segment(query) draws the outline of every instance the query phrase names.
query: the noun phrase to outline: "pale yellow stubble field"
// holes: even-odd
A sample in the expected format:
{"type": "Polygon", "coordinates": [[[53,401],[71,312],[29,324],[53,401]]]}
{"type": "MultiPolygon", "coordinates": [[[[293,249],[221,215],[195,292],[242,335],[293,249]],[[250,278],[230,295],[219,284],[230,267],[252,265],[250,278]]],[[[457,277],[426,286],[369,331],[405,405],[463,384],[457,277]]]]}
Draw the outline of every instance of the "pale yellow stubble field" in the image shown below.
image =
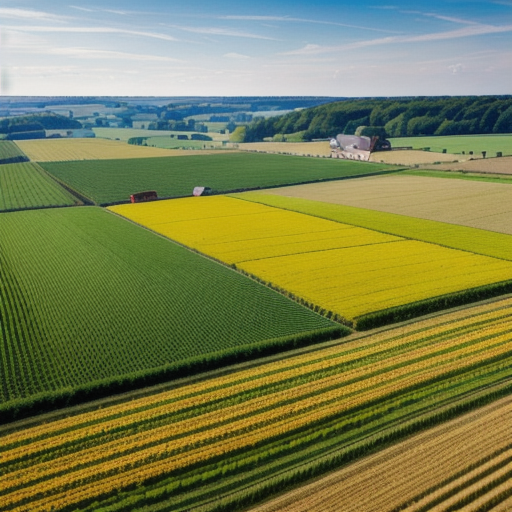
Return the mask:
{"type": "Polygon", "coordinates": [[[363,178],[356,180],[345,180],[277,188],[265,191],[266,193],[314,200],[374,210],[460,225],[508,234],[512,234],[512,190],[510,185],[497,183],[439,178],[401,175],[379,176],[363,178]]]}
{"type": "MultiPolygon", "coordinates": [[[[209,152],[206,150],[187,150],[169,149],[132,145],[119,141],[105,139],[87,138],[80,139],[40,139],[15,141],[19,148],[28,156],[31,161],[40,162],[67,161],[140,158],[174,156],[203,155],[209,152]]],[[[215,149],[215,153],[220,152],[215,149]]]]}

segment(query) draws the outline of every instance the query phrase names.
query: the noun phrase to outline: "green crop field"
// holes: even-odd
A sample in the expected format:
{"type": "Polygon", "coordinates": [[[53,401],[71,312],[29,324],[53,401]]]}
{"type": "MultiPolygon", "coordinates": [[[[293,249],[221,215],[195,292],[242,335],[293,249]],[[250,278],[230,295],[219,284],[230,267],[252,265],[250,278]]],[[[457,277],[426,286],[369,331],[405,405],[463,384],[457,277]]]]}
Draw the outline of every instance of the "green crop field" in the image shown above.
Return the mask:
{"type": "Polygon", "coordinates": [[[308,335],[320,329],[338,335],[343,328],[275,292],[223,266],[189,251],[96,206],[39,210],[1,214],[0,233],[2,248],[0,255],[0,402],[8,408],[17,406],[15,400],[59,392],[71,393],[101,382],[102,387],[122,378],[140,378],[145,373],[164,372],[168,378],[180,365],[221,359],[239,352],[242,359],[260,343],[287,343],[279,338],[308,335]]]}
{"type": "Polygon", "coordinates": [[[470,173],[466,171],[446,171],[424,170],[409,170],[402,173],[405,175],[428,177],[443,178],[476,181],[505,184],[512,184],[512,176],[508,175],[487,175],[475,173],[470,173]]]}
{"type": "Polygon", "coordinates": [[[41,207],[74,205],[79,203],[78,199],[73,196],[58,184],[35,164],[27,162],[25,163],[16,163],[0,165],[0,211],[41,207]]]}
{"type": "Polygon", "coordinates": [[[25,154],[21,150],[14,142],[10,141],[0,141],[0,164],[6,162],[12,162],[13,159],[19,159],[26,158],[25,154]]]}
{"type": "Polygon", "coordinates": [[[222,141],[210,140],[212,141],[194,140],[181,140],[176,137],[164,136],[150,137],[145,142],[146,145],[165,149],[176,149],[180,148],[193,149],[201,149],[222,148],[223,146],[222,141]]]}
{"type": "Polygon", "coordinates": [[[46,162],[42,163],[43,168],[97,204],[104,204],[127,201],[132,193],[145,190],[156,190],[160,197],[176,197],[191,196],[194,186],[208,186],[216,193],[245,189],[252,189],[358,176],[389,171],[397,168],[383,164],[297,157],[277,155],[245,153],[188,156],[184,157],[112,160],[106,161],[46,162]]]}
{"type": "Polygon", "coordinates": [[[512,235],[494,232],[447,223],[416,218],[361,208],[306,199],[254,192],[239,194],[233,194],[233,197],[312,215],[323,218],[403,237],[432,243],[447,247],[507,260],[512,261],[512,235]]]}
{"type": "Polygon", "coordinates": [[[391,138],[390,141],[393,147],[412,147],[416,149],[430,148],[432,152],[441,152],[445,149],[447,153],[460,154],[463,152],[469,156],[471,150],[475,157],[482,158],[482,151],[486,151],[486,157],[495,157],[497,152],[502,152],[502,156],[512,155],[512,134],[497,134],[495,135],[469,135],[447,136],[428,136],[395,138],[391,138]]]}

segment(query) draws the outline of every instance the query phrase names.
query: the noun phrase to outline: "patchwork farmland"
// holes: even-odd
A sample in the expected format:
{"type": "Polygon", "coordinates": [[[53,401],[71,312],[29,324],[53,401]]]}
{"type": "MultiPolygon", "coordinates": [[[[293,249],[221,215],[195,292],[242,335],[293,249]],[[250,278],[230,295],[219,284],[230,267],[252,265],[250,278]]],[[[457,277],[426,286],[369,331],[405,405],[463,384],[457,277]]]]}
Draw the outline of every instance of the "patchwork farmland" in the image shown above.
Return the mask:
{"type": "MultiPolygon", "coordinates": [[[[16,142],[20,149],[34,162],[64,162],[88,160],[100,160],[146,158],[183,155],[182,151],[140,146],[129,145],[123,142],[105,139],[88,138],[80,139],[64,139],[47,139],[21,140],[16,142]]],[[[184,154],[193,154],[188,152],[184,154]]]]}
{"type": "MultiPolygon", "coordinates": [[[[297,483],[372,451],[377,443],[388,443],[468,409],[475,403],[484,403],[511,391],[511,299],[361,338],[194,383],[102,409],[71,416],[4,434],[1,449],[4,475],[1,481],[2,504],[0,510],[30,511],[63,510],[137,510],[146,505],[151,510],[180,512],[201,506],[201,510],[235,510],[292,483],[297,483]]],[[[485,443],[476,456],[485,457],[485,443]]]]}
{"type": "Polygon", "coordinates": [[[510,501],[510,433],[508,425],[512,387],[512,237],[507,229],[509,185],[497,182],[491,203],[486,203],[491,189],[478,188],[474,196],[453,181],[403,175],[362,178],[370,174],[391,174],[397,167],[369,163],[240,152],[158,157],[155,149],[97,140],[77,145],[74,139],[29,150],[30,140],[4,146],[7,157],[26,158],[19,148],[24,143],[34,162],[0,165],[0,511],[120,512],[241,511],[266,501],[261,510],[285,510],[290,502],[298,510],[364,510],[368,477],[376,487],[387,475],[401,485],[376,488],[378,511],[456,509],[505,511],[510,501]],[[126,201],[133,192],[156,189],[161,197],[190,196],[195,185],[206,185],[216,193],[329,180],[317,197],[284,197],[296,187],[109,207],[81,206],[78,196],[100,205],[126,201]],[[413,211],[423,193],[445,214],[433,220],[413,211]],[[400,213],[391,213],[369,204],[384,199],[368,185],[380,182],[400,213]],[[365,197],[359,205],[337,204],[336,195],[356,200],[358,186],[365,197]],[[298,488],[297,493],[276,502],[268,499],[286,488],[298,488]],[[332,470],[332,480],[317,479],[319,488],[302,486],[332,470]],[[468,449],[451,454],[442,448],[458,442],[468,449]],[[342,323],[361,329],[400,322],[368,333],[355,331],[342,323]],[[426,464],[419,471],[413,460],[419,452],[426,464]],[[468,209],[472,197],[483,207],[468,209]],[[408,471],[406,481],[400,480],[400,469],[408,471]],[[430,450],[447,456],[436,459],[430,450]],[[475,219],[486,223],[472,228],[475,219]]]}
{"type": "Polygon", "coordinates": [[[324,159],[309,159],[276,155],[228,152],[209,155],[205,154],[167,158],[142,158],[105,161],[101,160],[41,163],[44,169],[61,181],[99,205],[117,202],[128,202],[133,191],[156,190],[160,197],[189,197],[196,186],[208,186],[215,193],[247,189],[255,189],[307,182],[357,177],[361,175],[385,173],[397,169],[387,165],[345,161],[341,162],[324,159]]]}
{"type": "Polygon", "coordinates": [[[512,284],[512,262],[497,259],[386,234],[229,197],[179,199],[148,204],[113,206],[111,210],[176,241],[242,270],[289,293],[302,301],[327,311],[327,315],[351,321],[367,314],[473,288],[505,282],[512,284]]]}
{"type": "Polygon", "coordinates": [[[454,224],[509,234],[512,234],[512,191],[502,184],[460,180],[449,180],[438,178],[429,178],[428,174],[423,177],[398,174],[390,176],[374,177],[335,183],[319,183],[300,186],[272,189],[269,193],[361,208],[454,224]]]}

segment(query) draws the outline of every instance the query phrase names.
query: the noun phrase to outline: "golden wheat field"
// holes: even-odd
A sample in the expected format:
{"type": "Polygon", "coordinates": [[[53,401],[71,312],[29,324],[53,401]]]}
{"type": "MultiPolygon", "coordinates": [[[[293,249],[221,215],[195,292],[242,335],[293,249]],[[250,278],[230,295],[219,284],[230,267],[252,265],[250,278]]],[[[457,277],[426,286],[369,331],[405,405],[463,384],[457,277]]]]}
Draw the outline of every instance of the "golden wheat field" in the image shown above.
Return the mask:
{"type": "Polygon", "coordinates": [[[508,234],[512,234],[512,192],[509,186],[504,184],[464,180],[449,180],[441,178],[399,175],[377,176],[351,180],[293,186],[266,190],[265,193],[308,199],[374,210],[471,227],[508,234]]]}
{"type": "Polygon", "coordinates": [[[371,154],[370,159],[371,162],[378,162],[396,165],[412,166],[418,164],[432,164],[436,162],[452,162],[456,161],[463,162],[469,157],[458,155],[418,150],[397,150],[393,151],[385,151],[375,152],[371,154]]]}
{"type": "MultiPolygon", "coordinates": [[[[473,412],[424,432],[311,483],[252,509],[251,512],[388,512],[399,510],[413,512],[438,510],[445,511],[469,494],[477,491],[511,469],[512,449],[512,397],[509,396],[473,412]],[[434,500],[440,500],[436,508],[434,500]],[[472,479],[477,480],[473,488],[472,479]]],[[[477,511],[476,502],[466,508],[452,508],[452,510],[477,511]]]]}
{"type": "Polygon", "coordinates": [[[256,151],[274,153],[281,153],[305,156],[313,156],[330,157],[331,151],[328,141],[323,141],[321,142],[267,142],[241,143],[237,144],[238,149],[246,151],[256,151]]]}
{"type": "Polygon", "coordinates": [[[439,170],[461,171],[481,173],[498,174],[512,174],[512,157],[508,157],[492,158],[468,160],[462,163],[463,162],[449,164],[447,163],[434,166],[436,167],[422,166],[422,167],[439,170]]]}
{"type": "Polygon", "coordinates": [[[302,214],[223,196],[190,198],[143,204],[112,206],[111,210],[178,242],[227,263],[231,264],[308,302],[349,319],[373,312],[433,297],[510,279],[512,275],[512,263],[497,259],[355,227],[302,214]]]}
{"type": "Polygon", "coordinates": [[[82,139],[40,139],[17,141],[15,142],[31,161],[42,162],[111,159],[123,159],[170,156],[183,156],[195,154],[207,154],[202,150],[174,150],[132,145],[119,141],[104,139],[84,138],[82,139]]]}

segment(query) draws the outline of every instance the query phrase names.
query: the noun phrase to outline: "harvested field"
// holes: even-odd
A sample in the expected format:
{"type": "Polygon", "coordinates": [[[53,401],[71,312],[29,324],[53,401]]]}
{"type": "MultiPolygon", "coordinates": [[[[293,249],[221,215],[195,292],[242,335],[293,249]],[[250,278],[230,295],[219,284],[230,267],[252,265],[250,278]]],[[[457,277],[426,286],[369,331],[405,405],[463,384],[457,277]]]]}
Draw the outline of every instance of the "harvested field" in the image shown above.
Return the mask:
{"type": "Polygon", "coordinates": [[[432,152],[428,151],[414,150],[398,150],[394,151],[388,151],[376,152],[371,154],[370,161],[390,164],[410,166],[420,164],[432,164],[436,162],[454,162],[455,160],[464,161],[469,157],[457,155],[432,152]]]}
{"type": "Polygon", "coordinates": [[[296,155],[330,157],[331,151],[328,140],[321,142],[270,142],[242,143],[238,144],[238,149],[246,151],[253,151],[273,153],[282,153],[296,155]]]}
{"type": "MultiPolygon", "coordinates": [[[[388,512],[399,510],[411,512],[434,510],[434,504],[438,503],[436,510],[445,511],[450,506],[456,506],[449,510],[474,510],[458,507],[457,502],[473,491],[477,492],[484,483],[483,474],[491,480],[498,477],[500,471],[510,471],[512,456],[512,397],[509,396],[496,402],[420,434],[310,484],[289,492],[278,498],[250,510],[258,512],[388,512]],[[475,489],[470,488],[471,479],[476,479],[475,489]]],[[[484,496],[482,505],[491,499],[484,496]]],[[[497,506],[496,510],[511,510],[497,506]]]]}
{"type": "Polygon", "coordinates": [[[86,138],[82,139],[40,139],[16,141],[20,149],[29,157],[31,161],[43,162],[90,160],[125,159],[170,156],[184,156],[196,154],[206,154],[206,151],[180,150],[175,150],[141,146],[129,145],[123,142],[105,139],[86,138]]]}
{"type": "MultiPolygon", "coordinates": [[[[437,170],[461,171],[496,174],[503,174],[512,175],[512,157],[504,157],[500,158],[491,158],[470,160],[463,162],[437,165],[430,168],[437,170]]],[[[422,166],[426,168],[428,166],[422,166]]]]}
{"type": "Polygon", "coordinates": [[[266,193],[314,200],[368,209],[455,224],[508,234],[512,234],[512,212],[511,189],[505,185],[494,183],[401,175],[380,177],[371,177],[355,180],[312,184],[267,190],[266,193]]]}

